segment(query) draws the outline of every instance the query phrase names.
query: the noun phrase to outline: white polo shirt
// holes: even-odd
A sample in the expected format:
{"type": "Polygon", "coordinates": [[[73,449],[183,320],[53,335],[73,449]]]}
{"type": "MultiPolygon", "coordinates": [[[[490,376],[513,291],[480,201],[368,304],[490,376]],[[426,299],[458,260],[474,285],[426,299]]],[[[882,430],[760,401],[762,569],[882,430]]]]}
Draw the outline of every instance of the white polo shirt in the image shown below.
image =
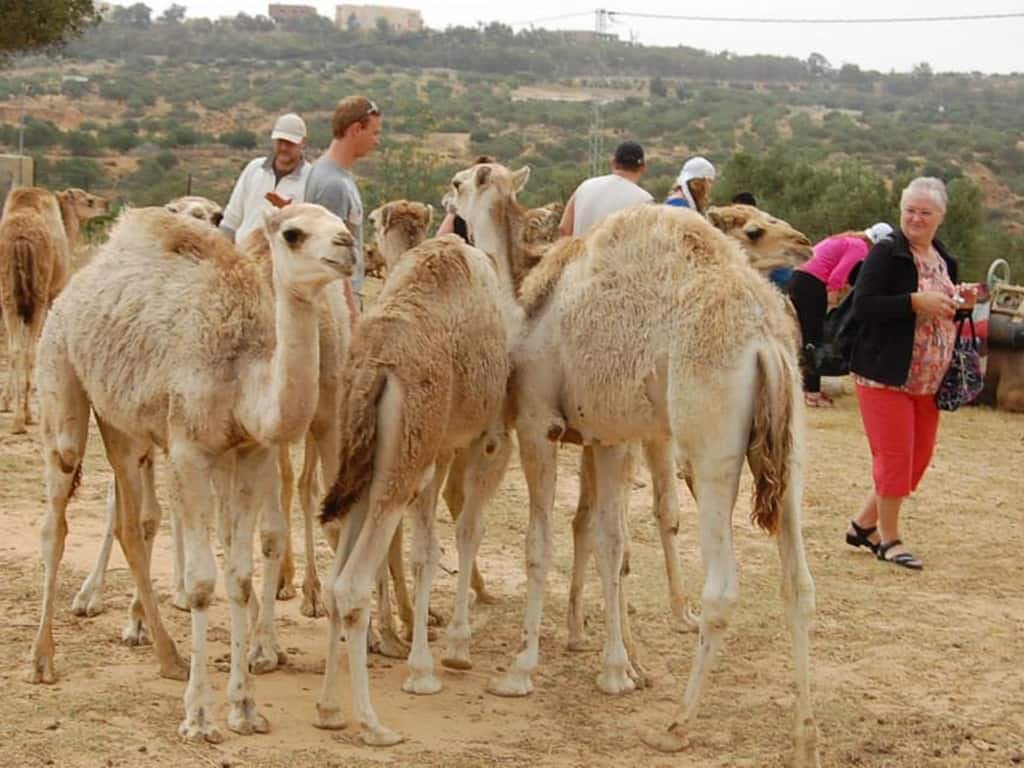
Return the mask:
{"type": "Polygon", "coordinates": [[[235,242],[240,243],[251,232],[262,225],[263,213],[274,208],[265,198],[266,193],[274,191],[281,196],[294,202],[303,202],[307,177],[311,169],[311,164],[304,160],[290,173],[277,180],[272,164],[272,157],[256,158],[246,165],[234,187],[220,226],[234,231],[235,242]]]}
{"type": "Polygon", "coordinates": [[[584,235],[595,225],[612,213],[634,204],[650,202],[654,199],[649,193],[630,180],[615,174],[610,174],[592,178],[581,183],[574,193],[574,206],[573,235],[584,235]]]}

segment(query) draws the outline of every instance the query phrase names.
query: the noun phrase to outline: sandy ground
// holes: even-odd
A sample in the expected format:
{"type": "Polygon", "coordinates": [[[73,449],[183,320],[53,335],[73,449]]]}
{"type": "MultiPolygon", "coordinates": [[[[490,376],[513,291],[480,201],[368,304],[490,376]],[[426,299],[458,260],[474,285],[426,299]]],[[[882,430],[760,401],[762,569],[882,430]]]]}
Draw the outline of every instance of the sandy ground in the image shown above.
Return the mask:
{"type": "MultiPolygon", "coordinates": [[[[438,668],[444,691],[421,699],[401,692],[404,663],[371,657],[371,692],[382,719],[408,737],[402,745],[379,751],[360,745],[353,727],[332,734],[312,728],[326,645],[326,622],[300,616],[298,600],[278,603],[280,636],[290,658],[283,669],[254,679],[254,695],[273,726],[270,735],[243,737],[231,733],[221,746],[183,744],[175,733],[182,716],[182,684],[158,678],[151,649],[124,647],[119,638],[131,596],[131,578],[119,553],[112,558],[105,613],[89,620],[74,617],[68,607],[96,553],[109,470],[94,428],[79,494],[69,507],[70,536],[60,575],[56,631],[58,684],[35,686],[25,681],[37,621],[42,573],[37,534],[46,504],[36,435],[9,436],[11,414],[0,414],[0,551],[3,654],[0,663],[0,766],[100,766],[612,766],[780,766],[790,764],[793,687],[789,643],[782,617],[775,545],[748,523],[749,477],[744,484],[733,523],[741,575],[741,600],[718,663],[711,675],[689,750],[671,757],[649,751],[636,737],[641,726],[667,722],[681,696],[696,637],[676,631],[668,614],[660,548],[650,513],[650,479],[640,470],[632,496],[633,575],[628,580],[635,632],[654,687],[613,699],[595,686],[601,652],[571,653],[564,649],[571,518],[577,488],[574,449],[563,449],[556,515],[555,556],[548,589],[537,691],[526,699],[504,700],[485,694],[486,679],[507,666],[518,643],[524,593],[523,546],[527,515],[526,487],[515,461],[489,511],[480,560],[498,605],[475,607],[472,618],[474,670],[460,674],[438,668]]],[[[853,396],[847,395],[831,410],[808,413],[804,530],[818,597],[818,621],[813,643],[813,688],[823,766],[954,767],[1024,765],[1024,580],[1021,576],[1024,418],[979,408],[944,416],[937,455],[922,487],[905,507],[904,535],[927,568],[916,574],[880,562],[842,542],[844,525],[869,487],[869,460],[853,396]]],[[[181,652],[188,654],[189,617],[169,605],[171,562],[166,518],[152,567],[165,621],[181,652]]],[[[701,592],[694,505],[684,489],[680,546],[689,594],[701,592]]],[[[229,649],[228,606],[221,591],[210,615],[211,660],[229,649]]],[[[593,571],[588,583],[589,625],[597,648],[603,636],[599,584],[593,571]]],[[[455,580],[439,570],[432,603],[449,611],[455,580]]],[[[221,723],[227,673],[210,661],[221,723]]],[[[438,531],[453,563],[452,526],[445,518],[438,531]]],[[[317,562],[325,568],[329,551],[321,542],[317,562]]]]}

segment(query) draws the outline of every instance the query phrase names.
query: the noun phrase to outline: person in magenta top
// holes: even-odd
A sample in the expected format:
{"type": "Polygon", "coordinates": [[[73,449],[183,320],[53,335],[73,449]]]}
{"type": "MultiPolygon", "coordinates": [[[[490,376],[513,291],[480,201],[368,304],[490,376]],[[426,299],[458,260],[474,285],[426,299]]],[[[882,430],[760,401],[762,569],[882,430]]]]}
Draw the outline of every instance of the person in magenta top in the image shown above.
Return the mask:
{"type": "Polygon", "coordinates": [[[863,232],[849,231],[828,237],[814,246],[814,256],[805,264],[796,269],[789,284],[789,296],[797,313],[801,334],[803,380],[806,405],[813,407],[828,407],[832,405],[831,399],[820,391],[820,377],[814,367],[810,351],[822,342],[825,318],[829,305],[835,303],[847,285],[850,272],[867,257],[870,247],[893,232],[892,226],[880,221],[863,232]]]}

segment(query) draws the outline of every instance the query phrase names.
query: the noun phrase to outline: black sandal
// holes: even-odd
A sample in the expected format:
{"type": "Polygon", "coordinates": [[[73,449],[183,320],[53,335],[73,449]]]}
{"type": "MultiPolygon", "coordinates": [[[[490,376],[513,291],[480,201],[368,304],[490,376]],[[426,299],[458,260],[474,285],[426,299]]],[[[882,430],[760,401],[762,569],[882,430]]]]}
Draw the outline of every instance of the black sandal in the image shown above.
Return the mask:
{"type": "Polygon", "coordinates": [[[923,564],[915,556],[908,552],[904,552],[897,554],[890,558],[886,557],[886,553],[895,546],[902,545],[900,538],[886,543],[877,545],[876,556],[879,560],[914,570],[923,570],[923,564]]]}
{"type": "Polygon", "coordinates": [[[877,555],[878,548],[878,544],[870,540],[870,535],[876,532],[877,527],[865,528],[860,527],[855,521],[851,520],[850,523],[856,534],[846,533],[846,543],[856,548],[862,547],[866,547],[877,555]]]}

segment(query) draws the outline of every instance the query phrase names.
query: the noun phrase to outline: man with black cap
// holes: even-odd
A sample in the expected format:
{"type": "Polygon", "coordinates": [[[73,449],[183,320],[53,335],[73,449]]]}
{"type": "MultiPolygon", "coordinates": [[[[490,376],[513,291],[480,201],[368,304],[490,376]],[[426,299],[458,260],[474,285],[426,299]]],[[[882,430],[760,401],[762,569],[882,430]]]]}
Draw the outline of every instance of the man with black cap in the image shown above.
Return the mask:
{"type": "Polygon", "coordinates": [[[644,151],[641,145],[633,141],[623,141],[616,149],[612,158],[610,174],[588,179],[581,183],[567,202],[559,228],[561,234],[565,236],[586,234],[591,228],[612,213],[634,204],[653,202],[652,196],[637,184],[646,169],[644,151]]]}
{"type": "Polygon", "coordinates": [[[277,118],[271,133],[272,154],[250,161],[239,176],[223,215],[220,229],[236,242],[240,242],[251,232],[261,226],[263,212],[293,202],[302,202],[311,166],[305,159],[306,124],[298,114],[288,113],[277,118]]]}

